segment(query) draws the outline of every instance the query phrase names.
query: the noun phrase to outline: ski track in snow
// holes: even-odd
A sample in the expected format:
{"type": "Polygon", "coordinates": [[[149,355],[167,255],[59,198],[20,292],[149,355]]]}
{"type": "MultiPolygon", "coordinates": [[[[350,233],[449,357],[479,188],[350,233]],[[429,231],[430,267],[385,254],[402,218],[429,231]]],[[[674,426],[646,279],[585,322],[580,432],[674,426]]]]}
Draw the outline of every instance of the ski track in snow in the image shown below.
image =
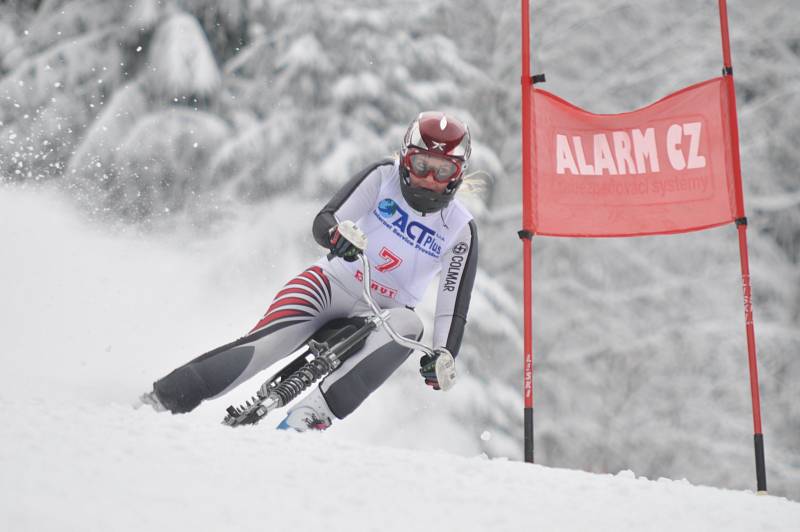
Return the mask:
{"type": "MultiPolygon", "coordinates": [[[[318,435],[274,431],[274,416],[258,426],[232,429],[219,424],[226,405],[239,400],[232,395],[206,403],[190,415],[172,416],[129,405],[153,376],[182,361],[184,354],[212,344],[255,315],[252,308],[238,310],[236,293],[223,313],[209,296],[219,285],[195,293],[192,287],[216,277],[214,264],[206,270],[186,270],[196,258],[184,250],[164,251],[145,241],[113,238],[90,232],[59,199],[0,187],[0,211],[8,215],[0,230],[6,253],[0,264],[0,321],[5,345],[0,354],[0,529],[10,531],[272,530],[385,531],[431,530],[700,531],[794,531],[800,529],[800,504],[780,498],[692,485],[685,481],[637,479],[632,472],[603,475],[431,451],[399,449],[348,440],[353,424],[318,435]],[[209,316],[226,315],[226,320],[188,340],[172,332],[170,316],[180,315],[183,326],[189,311],[200,324],[216,323],[209,316]],[[163,353],[177,353],[165,360],[150,355],[155,342],[163,353]],[[173,300],[163,297],[170,292],[181,295],[173,300]]],[[[291,259],[275,268],[295,268],[291,259]]]]}

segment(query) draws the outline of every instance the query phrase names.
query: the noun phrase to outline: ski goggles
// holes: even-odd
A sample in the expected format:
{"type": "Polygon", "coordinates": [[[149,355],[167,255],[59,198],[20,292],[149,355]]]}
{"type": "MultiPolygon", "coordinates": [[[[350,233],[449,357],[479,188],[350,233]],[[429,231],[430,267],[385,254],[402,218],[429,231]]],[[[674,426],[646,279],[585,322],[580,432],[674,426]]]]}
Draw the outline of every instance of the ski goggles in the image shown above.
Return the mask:
{"type": "Polygon", "coordinates": [[[458,159],[432,154],[427,152],[410,149],[405,157],[405,166],[416,176],[420,178],[426,178],[432,173],[434,180],[441,183],[454,181],[460,177],[462,166],[462,162],[458,159]]]}

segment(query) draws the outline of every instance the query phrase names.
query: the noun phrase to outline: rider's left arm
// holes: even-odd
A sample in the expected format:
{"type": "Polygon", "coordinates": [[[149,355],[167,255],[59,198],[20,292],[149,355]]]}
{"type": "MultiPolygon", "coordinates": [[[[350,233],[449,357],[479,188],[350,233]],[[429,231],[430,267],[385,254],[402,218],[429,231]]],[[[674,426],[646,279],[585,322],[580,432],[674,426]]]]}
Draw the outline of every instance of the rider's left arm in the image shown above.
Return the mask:
{"type": "Polygon", "coordinates": [[[477,228],[473,219],[461,231],[451,247],[441,255],[441,270],[436,305],[433,338],[433,347],[446,347],[453,356],[457,356],[461,344],[477,268],[478,250],[477,228]]]}

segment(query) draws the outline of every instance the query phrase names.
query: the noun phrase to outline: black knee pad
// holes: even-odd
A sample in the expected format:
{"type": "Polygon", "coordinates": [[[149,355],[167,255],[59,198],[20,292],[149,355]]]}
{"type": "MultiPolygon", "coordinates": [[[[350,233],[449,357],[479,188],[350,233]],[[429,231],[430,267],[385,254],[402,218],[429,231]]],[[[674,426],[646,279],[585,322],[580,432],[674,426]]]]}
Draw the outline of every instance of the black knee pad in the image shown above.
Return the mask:
{"type": "Polygon", "coordinates": [[[342,419],[351,413],[374,391],[384,383],[393,372],[397,370],[408,357],[412,350],[391,342],[382,346],[367,356],[357,364],[347,373],[334,382],[327,390],[322,392],[332,412],[337,418],[342,419]]]}
{"type": "Polygon", "coordinates": [[[154,390],[161,403],[169,410],[174,413],[186,413],[197,407],[203,400],[218,394],[238,378],[247,366],[252,358],[255,348],[251,345],[230,347],[226,346],[203,355],[176,369],[166,376],[154,383],[154,390]]]}

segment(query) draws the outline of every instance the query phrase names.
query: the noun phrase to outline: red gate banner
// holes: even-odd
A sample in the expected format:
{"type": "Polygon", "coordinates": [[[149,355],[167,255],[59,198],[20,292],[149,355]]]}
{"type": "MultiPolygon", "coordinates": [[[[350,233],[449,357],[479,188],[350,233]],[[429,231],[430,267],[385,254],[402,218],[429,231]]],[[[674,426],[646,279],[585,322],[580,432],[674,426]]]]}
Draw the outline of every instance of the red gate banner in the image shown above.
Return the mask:
{"type": "Polygon", "coordinates": [[[639,110],[622,114],[600,115],[587,112],[546,91],[532,88],[533,111],[532,126],[534,136],[532,206],[534,233],[542,235],[584,237],[628,236],[684,232],[703,229],[731,222],[735,219],[734,167],[731,146],[729,107],[724,79],[719,77],[687,87],[639,110]]]}

